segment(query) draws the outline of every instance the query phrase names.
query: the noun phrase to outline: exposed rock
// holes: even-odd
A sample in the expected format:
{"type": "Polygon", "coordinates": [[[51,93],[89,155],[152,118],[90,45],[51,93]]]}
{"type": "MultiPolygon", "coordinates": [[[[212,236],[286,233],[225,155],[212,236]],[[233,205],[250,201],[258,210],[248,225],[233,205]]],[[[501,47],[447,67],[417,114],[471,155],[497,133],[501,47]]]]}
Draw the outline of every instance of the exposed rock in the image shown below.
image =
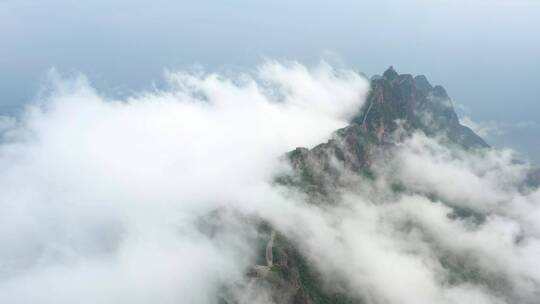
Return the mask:
{"type": "Polygon", "coordinates": [[[425,76],[414,77],[408,74],[399,75],[391,66],[384,74],[383,78],[372,80],[371,85],[371,91],[363,107],[350,125],[335,132],[330,140],[311,149],[298,148],[287,155],[293,167],[298,173],[297,178],[287,177],[281,178],[280,182],[295,185],[306,191],[313,196],[313,201],[317,202],[317,196],[323,196],[328,202],[328,197],[337,185],[343,182],[339,168],[366,175],[370,174],[369,166],[377,152],[389,145],[395,140],[396,130],[401,129],[406,133],[420,131],[430,135],[445,135],[448,143],[468,149],[477,149],[489,147],[485,141],[468,128],[460,124],[450,99],[442,86],[432,87],[425,76]]]}
{"type": "Polygon", "coordinates": [[[398,77],[399,77],[399,74],[394,70],[393,66],[390,66],[383,74],[383,78],[389,81],[392,81],[398,77]]]}
{"type": "MultiPolygon", "coordinates": [[[[337,130],[329,141],[311,148],[296,148],[285,156],[293,167],[295,174],[278,178],[276,182],[300,189],[308,194],[312,204],[331,203],[338,200],[340,194],[333,192],[345,183],[351,182],[350,176],[344,177],[342,172],[353,172],[357,175],[371,178],[370,166],[378,155],[384,152],[404,136],[419,131],[431,135],[441,135],[446,136],[448,144],[467,149],[480,149],[489,147],[481,138],[468,128],[460,124],[448,94],[442,86],[432,86],[424,75],[414,77],[408,74],[399,74],[391,67],[380,77],[372,77],[371,90],[365,104],[348,127],[337,130]]],[[[257,266],[256,271],[259,278],[269,282],[277,303],[361,303],[361,299],[352,299],[344,294],[330,292],[325,290],[319,275],[299,252],[284,236],[279,235],[269,240],[265,253],[267,266],[257,266]]],[[[537,179],[540,180],[540,170],[537,179]]]]}
{"type": "Polygon", "coordinates": [[[379,138],[384,138],[384,134],[394,132],[397,128],[400,121],[404,122],[404,127],[410,130],[420,130],[429,135],[441,133],[447,136],[449,140],[466,148],[477,148],[488,147],[485,141],[468,128],[460,124],[458,117],[454,110],[452,102],[444,88],[438,85],[433,88],[424,75],[413,77],[408,74],[399,75],[391,66],[385,73],[383,78],[371,81],[371,91],[363,108],[352,122],[361,125],[371,132],[376,132],[379,138]],[[384,129],[383,135],[379,133],[384,129]]]}
{"type": "Polygon", "coordinates": [[[423,75],[419,75],[414,78],[416,88],[422,91],[427,93],[431,91],[433,88],[433,87],[427,79],[427,77],[423,75]]]}

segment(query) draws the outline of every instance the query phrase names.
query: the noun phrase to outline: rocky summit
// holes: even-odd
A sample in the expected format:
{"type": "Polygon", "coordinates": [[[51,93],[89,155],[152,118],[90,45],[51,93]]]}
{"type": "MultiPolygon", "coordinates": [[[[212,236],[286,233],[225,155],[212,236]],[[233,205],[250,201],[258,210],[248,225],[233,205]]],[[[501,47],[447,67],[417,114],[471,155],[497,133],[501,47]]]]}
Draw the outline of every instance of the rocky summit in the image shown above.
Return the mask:
{"type": "MultiPolygon", "coordinates": [[[[448,145],[468,150],[489,148],[488,144],[470,129],[460,123],[451,99],[444,88],[439,85],[433,86],[425,75],[400,74],[391,66],[380,76],[371,77],[371,90],[364,105],[353,118],[348,126],[335,131],[330,140],[310,149],[301,146],[290,152],[285,156],[295,171],[292,175],[282,176],[276,179],[276,183],[292,186],[309,195],[311,204],[325,204],[337,200],[333,191],[345,182],[341,168],[367,178],[372,177],[371,165],[379,155],[383,154],[403,138],[415,132],[422,132],[429,136],[436,136],[448,145]]],[[[252,275],[268,285],[273,292],[273,298],[276,303],[295,303],[299,304],[318,303],[362,303],[361,299],[353,299],[345,293],[340,293],[338,288],[332,291],[326,290],[318,273],[285,235],[273,231],[262,255],[266,257],[264,262],[255,267],[252,275]]]]}
{"type": "Polygon", "coordinates": [[[341,162],[343,167],[362,174],[370,174],[369,165],[373,160],[373,156],[388,146],[391,146],[397,135],[402,135],[419,131],[429,136],[439,136],[446,144],[468,149],[482,149],[490,146],[469,128],[460,124],[458,117],[454,109],[452,101],[444,88],[440,85],[432,86],[425,75],[413,76],[409,74],[398,74],[392,66],[384,72],[382,77],[373,77],[371,81],[371,90],[364,105],[348,126],[338,130],[334,133],[332,139],[311,149],[303,148],[298,148],[288,154],[293,167],[301,173],[301,179],[298,185],[311,192],[327,194],[329,187],[333,187],[340,178],[339,173],[334,170],[331,162],[336,159],[341,162]]]}

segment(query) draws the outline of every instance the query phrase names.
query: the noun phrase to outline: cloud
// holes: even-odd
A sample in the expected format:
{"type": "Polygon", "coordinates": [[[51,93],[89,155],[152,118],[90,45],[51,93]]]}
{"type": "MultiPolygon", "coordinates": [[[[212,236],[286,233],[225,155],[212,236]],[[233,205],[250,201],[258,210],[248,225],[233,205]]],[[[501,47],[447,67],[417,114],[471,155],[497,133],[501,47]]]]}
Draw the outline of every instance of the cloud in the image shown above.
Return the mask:
{"type": "MultiPolygon", "coordinates": [[[[415,134],[397,145],[389,158],[385,156],[375,163],[376,181],[364,180],[369,186],[360,188],[357,183],[347,190],[340,190],[344,193],[342,205],[331,212],[320,212],[321,221],[304,221],[301,225],[314,232],[308,239],[303,235],[297,239],[309,249],[305,250],[327,279],[341,282],[354,295],[372,303],[534,303],[538,297],[540,277],[533,261],[538,258],[540,241],[538,230],[539,191],[522,191],[520,187],[528,167],[515,161],[511,152],[494,150],[468,151],[444,146],[436,140],[421,134],[415,134]],[[400,184],[400,191],[392,186],[400,184]]],[[[296,216],[297,221],[302,221],[302,217],[296,216]]]]}
{"type": "Polygon", "coordinates": [[[179,303],[214,303],[223,287],[244,279],[243,274],[254,262],[253,242],[259,237],[253,228],[245,223],[242,215],[259,209],[280,207],[269,205],[272,199],[280,199],[270,185],[274,174],[286,168],[278,162],[281,155],[297,146],[310,146],[325,140],[335,128],[342,127],[361,105],[368,88],[366,81],[353,72],[335,69],[323,63],[310,69],[297,63],[267,62],[254,73],[226,77],[220,74],[175,72],[167,75],[168,89],[143,93],[124,100],[109,100],[94,90],[83,77],[56,81],[49,95],[38,104],[29,107],[14,131],[15,136],[0,146],[0,254],[2,262],[0,270],[0,302],[7,303],[179,303]],[[215,210],[237,210],[220,222],[219,234],[201,232],[199,221],[215,210]]]}
{"type": "Polygon", "coordinates": [[[525,172],[529,169],[527,165],[516,163],[516,158],[512,150],[493,150],[467,151],[456,149],[451,149],[422,134],[415,134],[411,139],[400,145],[400,152],[396,154],[391,166],[386,170],[395,170],[391,173],[386,171],[387,176],[394,176],[396,182],[403,181],[410,188],[427,195],[433,194],[449,202],[460,206],[474,209],[495,208],[499,204],[510,199],[514,195],[518,185],[523,182],[525,172]]]}
{"type": "Polygon", "coordinates": [[[267,62],[254,72],[229,76],[212,73],[171,72],[166,75],[168,86],[162,90],[142,93],[123,100],[112,100],[97,93],[83,77],[56,81],[49,94],[8,127],[10,136],[0,147],[0,303],[215,303],[222,297],[241,303],[274,303],[273,292],[245,275],[256,262],[265,239],[254,223],[262,219],[291,241],[321,276],[326,288],[340,290],[367,303],[535,303],[540,293],[540,274],[536,265],[540,251],[540,191],[522,187],[528,165],[516,161],[512,150],[464,151],[418,133],[393,144],[383,153],[373,153],[371,179],[346,170],[337,159],[328,163],[348,181],[336,188],[339,199],[331,204],[312,205],[303,190],[272,183],[277,175],[294,174],[280,156],[298,146],[312,146],[329,139],[333,130],[345,126],[362,104],[369,87],[364,78],[350,71],[335,69],[325,64],[310,68],[294,63],[267,62]]]}
{"type": "Polygon", "coordinates": [[[468,127],[477,134],[482,137],[487,137],[503,135],[504,133],[500,126],[493,122],[480,124],[472,119],[468,116],[460,117],[460,123],[465,126],[468,127]]]}

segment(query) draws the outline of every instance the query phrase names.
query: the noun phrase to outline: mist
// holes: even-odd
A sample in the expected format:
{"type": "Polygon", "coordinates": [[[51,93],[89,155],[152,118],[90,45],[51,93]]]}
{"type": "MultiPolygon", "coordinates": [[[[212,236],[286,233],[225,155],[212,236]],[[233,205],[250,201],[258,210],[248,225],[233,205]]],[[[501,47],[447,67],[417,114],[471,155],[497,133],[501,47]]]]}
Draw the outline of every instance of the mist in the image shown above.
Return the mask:
{"type": "Polygon", "coordinates": [[[279,208],[280,196],[271,188],[272,176],[287,168],[278,161],[281,155],[299,145],[310,146],[326,139],[335,128],[343,127],[360,106],[368,89],[368,81],[353,72],[334,69],[324,63],[310,69],[297,63],[282,64],[269,62],[257,68],[255,75],[241,74],[233,77],[203,72],[173,72],[166,74],[168,89],[141,93],[126,100],[109,100],[95,91],[83,76],[72,79],[62,79],[52,71],[50,92],[37,103],[29,106],[20,120],[6,124],[2,131],[2,144],[0,148],[1,242],[0,301],[6,303],[116,303],[120,302],[143,303],[214,303],[221,288],[231,282],[240,281],[245,270],[253,261],[254,250],[248,241],[257,237],[255,230],[233,215],[225,217],[219,233],[210,237],[200,231],[198,222],[214,210],[225,209],[250,214],[266,205],[275,204],[266,208],[279,208]]]}
{"type": "Polygon", "coordinates": [[[540,164],[540,146],[536,138],[540,130],[539,111],[540,43],[534,37],[540,36],[540,3],[535,0],[463,0],[443,1],[409,0],[405,1],[385,0],[375,2],[342,0],[332,1],[220,1],[121,0],[113,1],[97,0],[89,2],[66,0],[3,0],[0,5],[0,108],[3,114],[19,113],[24,104],[32,100],[48,70],[53,66],[66,73],[83,72],[102,94],[124,96],[145,89],[151,89],[153,81],[159,83],[164,69],[183,69],[198,64],[216,70],[251,68],[264,58],[299,61],[316,64],[320,58],[370,75],[379,74],[391,65],[413,74],[425,74],[434,82],[444,85],[457,103],[465,106],[463,114],[484,125],[496,125],[503,133],[489,139],[492,145],[512,148],[540,164]]]}
{"type": "Polygon", "coordinates": [[[238,303],[274,303],[270,289],[247,274],[259,261],[259,245],[269,237],[257,227],[263,221],[281,236],[291,241],[321,275],[325,289],[345,291],[363,303],[534,303],[540,294],[540,273],[535,266],[540,255],[540,191],[523,186],[529,164],[517,161],[513,151],[492,149],[477,151],[447,146],[441,137],[430,138],[419,131],[393,143],[388,153],[379,153],[372,165],[372,179],[348,170],[336,159],[332,164],[345,182],[329,185],[338,198],[326,204],[314,204],[309,193],[298,187],[275,182],[280,176],[297,174],[283,156],[297,147],[311,147],[336,137],[334,131],[345,126],[362,106],[369,91],[369,82],[354,71],[335,68],[324,62],[310,67],[294,62],[269,61],[245,73],[213,73],[202,70],[167,72],[164,87],[139,92],[124,99],[110,98],[96,90],[84,76],[64,78],[52,70],[48,86],[38,101],[28,106],[21,117],[2,117],[0,160],[0,303],[218,303],[223,297],[238,303]]]}

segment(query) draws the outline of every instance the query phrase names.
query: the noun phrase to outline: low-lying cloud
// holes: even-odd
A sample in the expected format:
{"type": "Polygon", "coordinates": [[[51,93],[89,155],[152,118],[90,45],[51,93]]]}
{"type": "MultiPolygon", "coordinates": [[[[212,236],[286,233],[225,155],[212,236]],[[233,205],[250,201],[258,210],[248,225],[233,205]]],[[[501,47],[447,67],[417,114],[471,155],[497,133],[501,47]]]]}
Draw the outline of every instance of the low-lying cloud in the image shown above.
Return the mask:
{"type": "Polygon", "coordinates": [[[282,64],[270,62],[259,67],[255,73],[227,77],[219,74],[174,72],[167,74],[168,89],[143,93],[125,100],[109,100],[94,90],[83,77],[57,81],[48,96],[28,109],[15,125],[11,119],[2,119],[4,141],[0,147],[0,303],[214,303],[219,290],[224,285],[241,279],[246,267],[253,263],[253,250],[246,241],[257,236],[232,216],[218,235],[211,238],[202,234],[196,224],[200,218],[219,208],[234,209],[243,212],[254,212],[261,204],[273,209],[272,198],[278,196],[270,187],[273,175],[287,168],[279,163],[280,155],[298,146],[310,146],[325,140],[335,128],[343,127],[363,102],[369,86],[364,79],[351,71],[337,70],[325,64],[310,69],[297,63],[282,64]]]}
{"type": "Polygon", "coordinates": [[[47,96],[32,106],[16,121],[4,117],[0,155],[0,303],[215,303],[224,296],[241,303],[273,303],[271,292],[245,279],[246,271],[256,263],[260,237],[252,219],[263,219],[293,242],[331,289],[336,286],[366,303],[534,303],[540,294],[540,273],[535,265],[540,255],[540,192],[522,186],[529,165],[517,162],[511,150],[467,151],[447,146],[418,132],[373,160],[373,178],[361,177],[340,167],[335,167],[354,180],[339,189],[340,202],[330,205],[312,205],[302,191],[273,183],[276,176],[293,173],[281,155],[299,146],[311,147],[330,138],[333,131],[348,124],[351,117],[359,110],[368,91],[368,81],[354,72],[334,69],[324,63],[311,69],[296,63],[267,62],[252,73],[231,76],[209,73],[168,72],[166,89],[142,93],[124,100],[110,100],[94,90],[83,77],[58,81],[47,96]]]}
{"type": "Polygon", "coordinates": [[[329,286],[340,286],[350,294],[366,303],[536,303],[540,290],[540,274],[536,265],[540,252],[539,222],[540,192],[523,186],[527,165],[516,161],[511,152],[491,150],[473,151],[447,147],[435,139],[417,133],[393,147],[390,155],[384,155],[372,165],[376,178],[363,178],[340,189],[342,200],[337,206],[317,208],[300,207],[287,211],[294,219],[294,226],[277,225],[296,241],[313,264],[322,274],[329,286]]]}

